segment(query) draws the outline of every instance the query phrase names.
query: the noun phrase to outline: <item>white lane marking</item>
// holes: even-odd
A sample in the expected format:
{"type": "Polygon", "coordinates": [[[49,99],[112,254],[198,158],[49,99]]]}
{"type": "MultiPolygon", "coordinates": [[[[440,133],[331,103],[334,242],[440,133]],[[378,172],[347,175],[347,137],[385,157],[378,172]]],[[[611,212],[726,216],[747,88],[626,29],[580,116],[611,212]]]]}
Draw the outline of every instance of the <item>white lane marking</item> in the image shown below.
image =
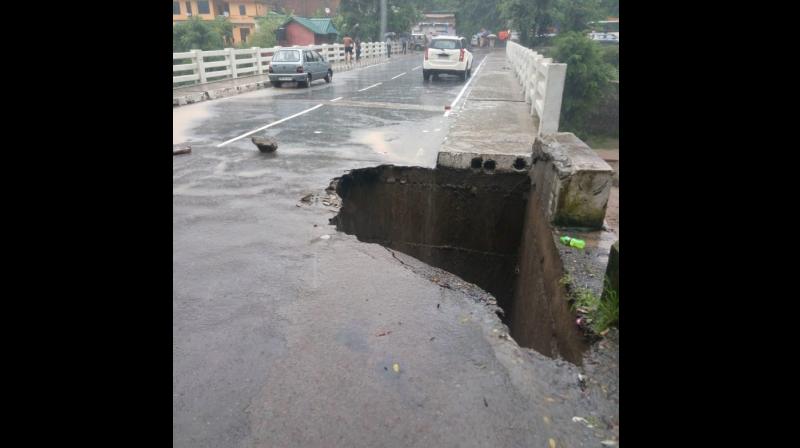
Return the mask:
{"type": "Polygon", "coordinates": [[[358,92],[361,92],[380,85],[383,83],[381,82],[377,82],[379,83],[374,84],[363,89],[358,90],[358,92]]]}
{"type": "Polygon", "coordinates": [[[363,71],[363,69],[367,69],[369,68],[378,66],[387,64],[391,62],[392,61],[386,61],[388,62],[384,62],[367,66],[361,68],[363,71]]]}
{"type": "Polygon", "coordinates": [[[456,98],[450,105],[450,109],[445,112],[444,115],[446,118],[450,114],[470,83],[475,79],[475,76],[486,61],[485,57],[474,73],[472,73],[470,78],[468,82],[464,86],[461,91],[456,98]]]}
{"type": "Polygon", "coordinates": [[[287,121],[291,119],[312,111],[318,108],[323,106],[323,104],[319,104],[315,106],[290,116],[277,121],[271,123],[262,127],[246,133],[217,145],[218,148],[240,139],[248,136],[257,132],[287,121]]]}
{"type": "Polygon", "coordinates": [[[336,98],[329,101],[334,102],[342,99],[344,97],[340,97],[336,98]]]}
{"type": "Polygon", "coordinates": [[[421,68],[422,68],[422,66],[418,66],[414,68],[413,67],[412,71],[417,70],[421,68]]]}
{"type": "Polygon", "coordinates": [[[402,76],[406,74],[407,74],[407,72],[403,72],[403,73],[396,76],[390,79],[393,80],[402,76]]]}

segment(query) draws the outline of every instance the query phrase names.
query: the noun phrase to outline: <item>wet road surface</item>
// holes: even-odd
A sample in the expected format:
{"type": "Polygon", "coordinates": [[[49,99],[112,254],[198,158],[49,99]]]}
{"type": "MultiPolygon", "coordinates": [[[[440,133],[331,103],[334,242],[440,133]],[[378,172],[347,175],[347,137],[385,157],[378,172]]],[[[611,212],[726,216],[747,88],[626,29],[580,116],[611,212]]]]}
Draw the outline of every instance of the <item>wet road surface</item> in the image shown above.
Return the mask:
{"type": "MultiPolygon", "coordinates": [[[[596,389],[583,390],[577,381],[578,367],[546,358],[505,339],[506,330],[481,291],[407,256],[335,231],[328,222],[337,209],[299,200],[310,193],[322,194],[332,179],[351,169],[388,163],[432,167],[453,116],[444,117],[444,106],[454,100],[465,84],[453,76],[423,84],[420,56],[394,57],[387,63],[335,75],[331,85],[317,80],[307,90],[288,85],[173,109],[174,142],[192,144],[191,155],[173,157],[173,447],[406,446],[547,446],[551,438],[561,446],[597,446],[615,432],[614,423],[603,416],[608,400],[596,389]],[[248,137],[222,143],[319,105],[323,106],[253,134],[273,137],[280,145],[275,154],[260,154],[248,137]],[[578,415],[598,423],[594,429],[571,420],[578,415]]],[[[476,53],[476,68],[484,54],[476,53]]]]}

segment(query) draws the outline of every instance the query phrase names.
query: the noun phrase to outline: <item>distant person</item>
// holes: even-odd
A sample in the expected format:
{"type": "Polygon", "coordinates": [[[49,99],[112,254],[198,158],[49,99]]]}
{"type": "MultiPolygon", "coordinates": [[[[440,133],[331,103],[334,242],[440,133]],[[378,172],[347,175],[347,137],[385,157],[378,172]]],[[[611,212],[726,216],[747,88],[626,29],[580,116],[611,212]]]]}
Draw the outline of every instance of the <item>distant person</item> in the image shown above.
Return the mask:
{"type": "Polygon", "coordinates": [[[408,41],[407,40],[405,36],[401,39],[402,48],[402,52],[403,54],[407,54],[408,41]]]}
{"type": "Polygon", "coordinates": [[[348,35],[350,34],[345,34],[343,39],[343,43],[345,47],[345,60],[348,64],[352,62],[353,48],[354,40],[348,35]]]}
{"type": "Polygon", "coordinates": [[[355,51],[356,59],[357,63],[360,59],[361,53],[361,42],[360,38],[356,38],[355,41],[355,51]]]}
{"type": "Polygon", "coordinates": [[[386,39],[387,57],[390,58],[391,56],[391,46],[392,42],[391,37],[387,37],[386,39]]]}

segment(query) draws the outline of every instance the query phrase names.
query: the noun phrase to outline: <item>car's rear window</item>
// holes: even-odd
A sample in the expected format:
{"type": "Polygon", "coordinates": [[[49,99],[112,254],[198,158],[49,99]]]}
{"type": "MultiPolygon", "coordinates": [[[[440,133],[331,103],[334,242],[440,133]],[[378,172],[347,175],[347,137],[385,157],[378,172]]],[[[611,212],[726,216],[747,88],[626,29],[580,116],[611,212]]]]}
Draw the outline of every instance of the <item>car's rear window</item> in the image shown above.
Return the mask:
{"type": "Polygon", "coordinates": [[[273,55],[273,62],[295,62],[300,61],[300,51],[279,51],[273,55]]]}
{"type": "Polygon", "coordinates": [[[430,47],[434,49],[460,49],[459,41],[455,40],[445,39],[438,40],[433,40],[430,47]]]}

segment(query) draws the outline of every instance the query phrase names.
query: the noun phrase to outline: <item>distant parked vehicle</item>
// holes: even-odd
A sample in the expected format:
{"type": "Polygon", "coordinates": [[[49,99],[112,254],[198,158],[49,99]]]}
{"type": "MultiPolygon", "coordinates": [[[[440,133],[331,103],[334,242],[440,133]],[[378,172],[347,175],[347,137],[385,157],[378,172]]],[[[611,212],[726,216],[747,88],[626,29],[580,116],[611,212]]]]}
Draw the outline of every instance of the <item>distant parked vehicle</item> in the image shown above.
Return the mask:
{"type": "Polygon", "coordinates": [[[589,35],[590,39],[603,43],[619,43],[620,35],[619,31],[620,31],[619,19],[604,20],[606,21],[591,22],[588,24],[592,31],[589,35]]]}
{"type": "Polygon", "coordinates": [[[330,64],[322,55],[315,51],[302,49],[283,49],[275,52],[270,63],[268,70],[269,77],[271,84],[275,87],[279,87],[285,82],[297,82],[299,87],[307,88],[314,81],[320,79],[324,79],[327,84],[332,81],[333,72],[330,64]]]}
{"type": "Polygon", "coordinates": [[[607,32],[609,33],[589,33],[589,38],[595,41],[603,43],[619,43],[619,33],[607,32]]]}
{"type": "Polygon", "coordinates": [[[436,76],[440,74],[447,74],[458,75],[463,80],[471,76],[471,72],[473,61],[473,54],[469,51],[466,39],[462,37],[446,36],[440,36],[432,39],[431,43],[424,53],[423,68],[423,77],[424,81],[428,81],[431,75],[436,76]]]}
{"type": "Polygon", "coordinates": [[[412,33],[411,45],[413,49],[418,51],[424,49],[426,42],[426,38],[424,34],[420,33],[412,33]]]}

